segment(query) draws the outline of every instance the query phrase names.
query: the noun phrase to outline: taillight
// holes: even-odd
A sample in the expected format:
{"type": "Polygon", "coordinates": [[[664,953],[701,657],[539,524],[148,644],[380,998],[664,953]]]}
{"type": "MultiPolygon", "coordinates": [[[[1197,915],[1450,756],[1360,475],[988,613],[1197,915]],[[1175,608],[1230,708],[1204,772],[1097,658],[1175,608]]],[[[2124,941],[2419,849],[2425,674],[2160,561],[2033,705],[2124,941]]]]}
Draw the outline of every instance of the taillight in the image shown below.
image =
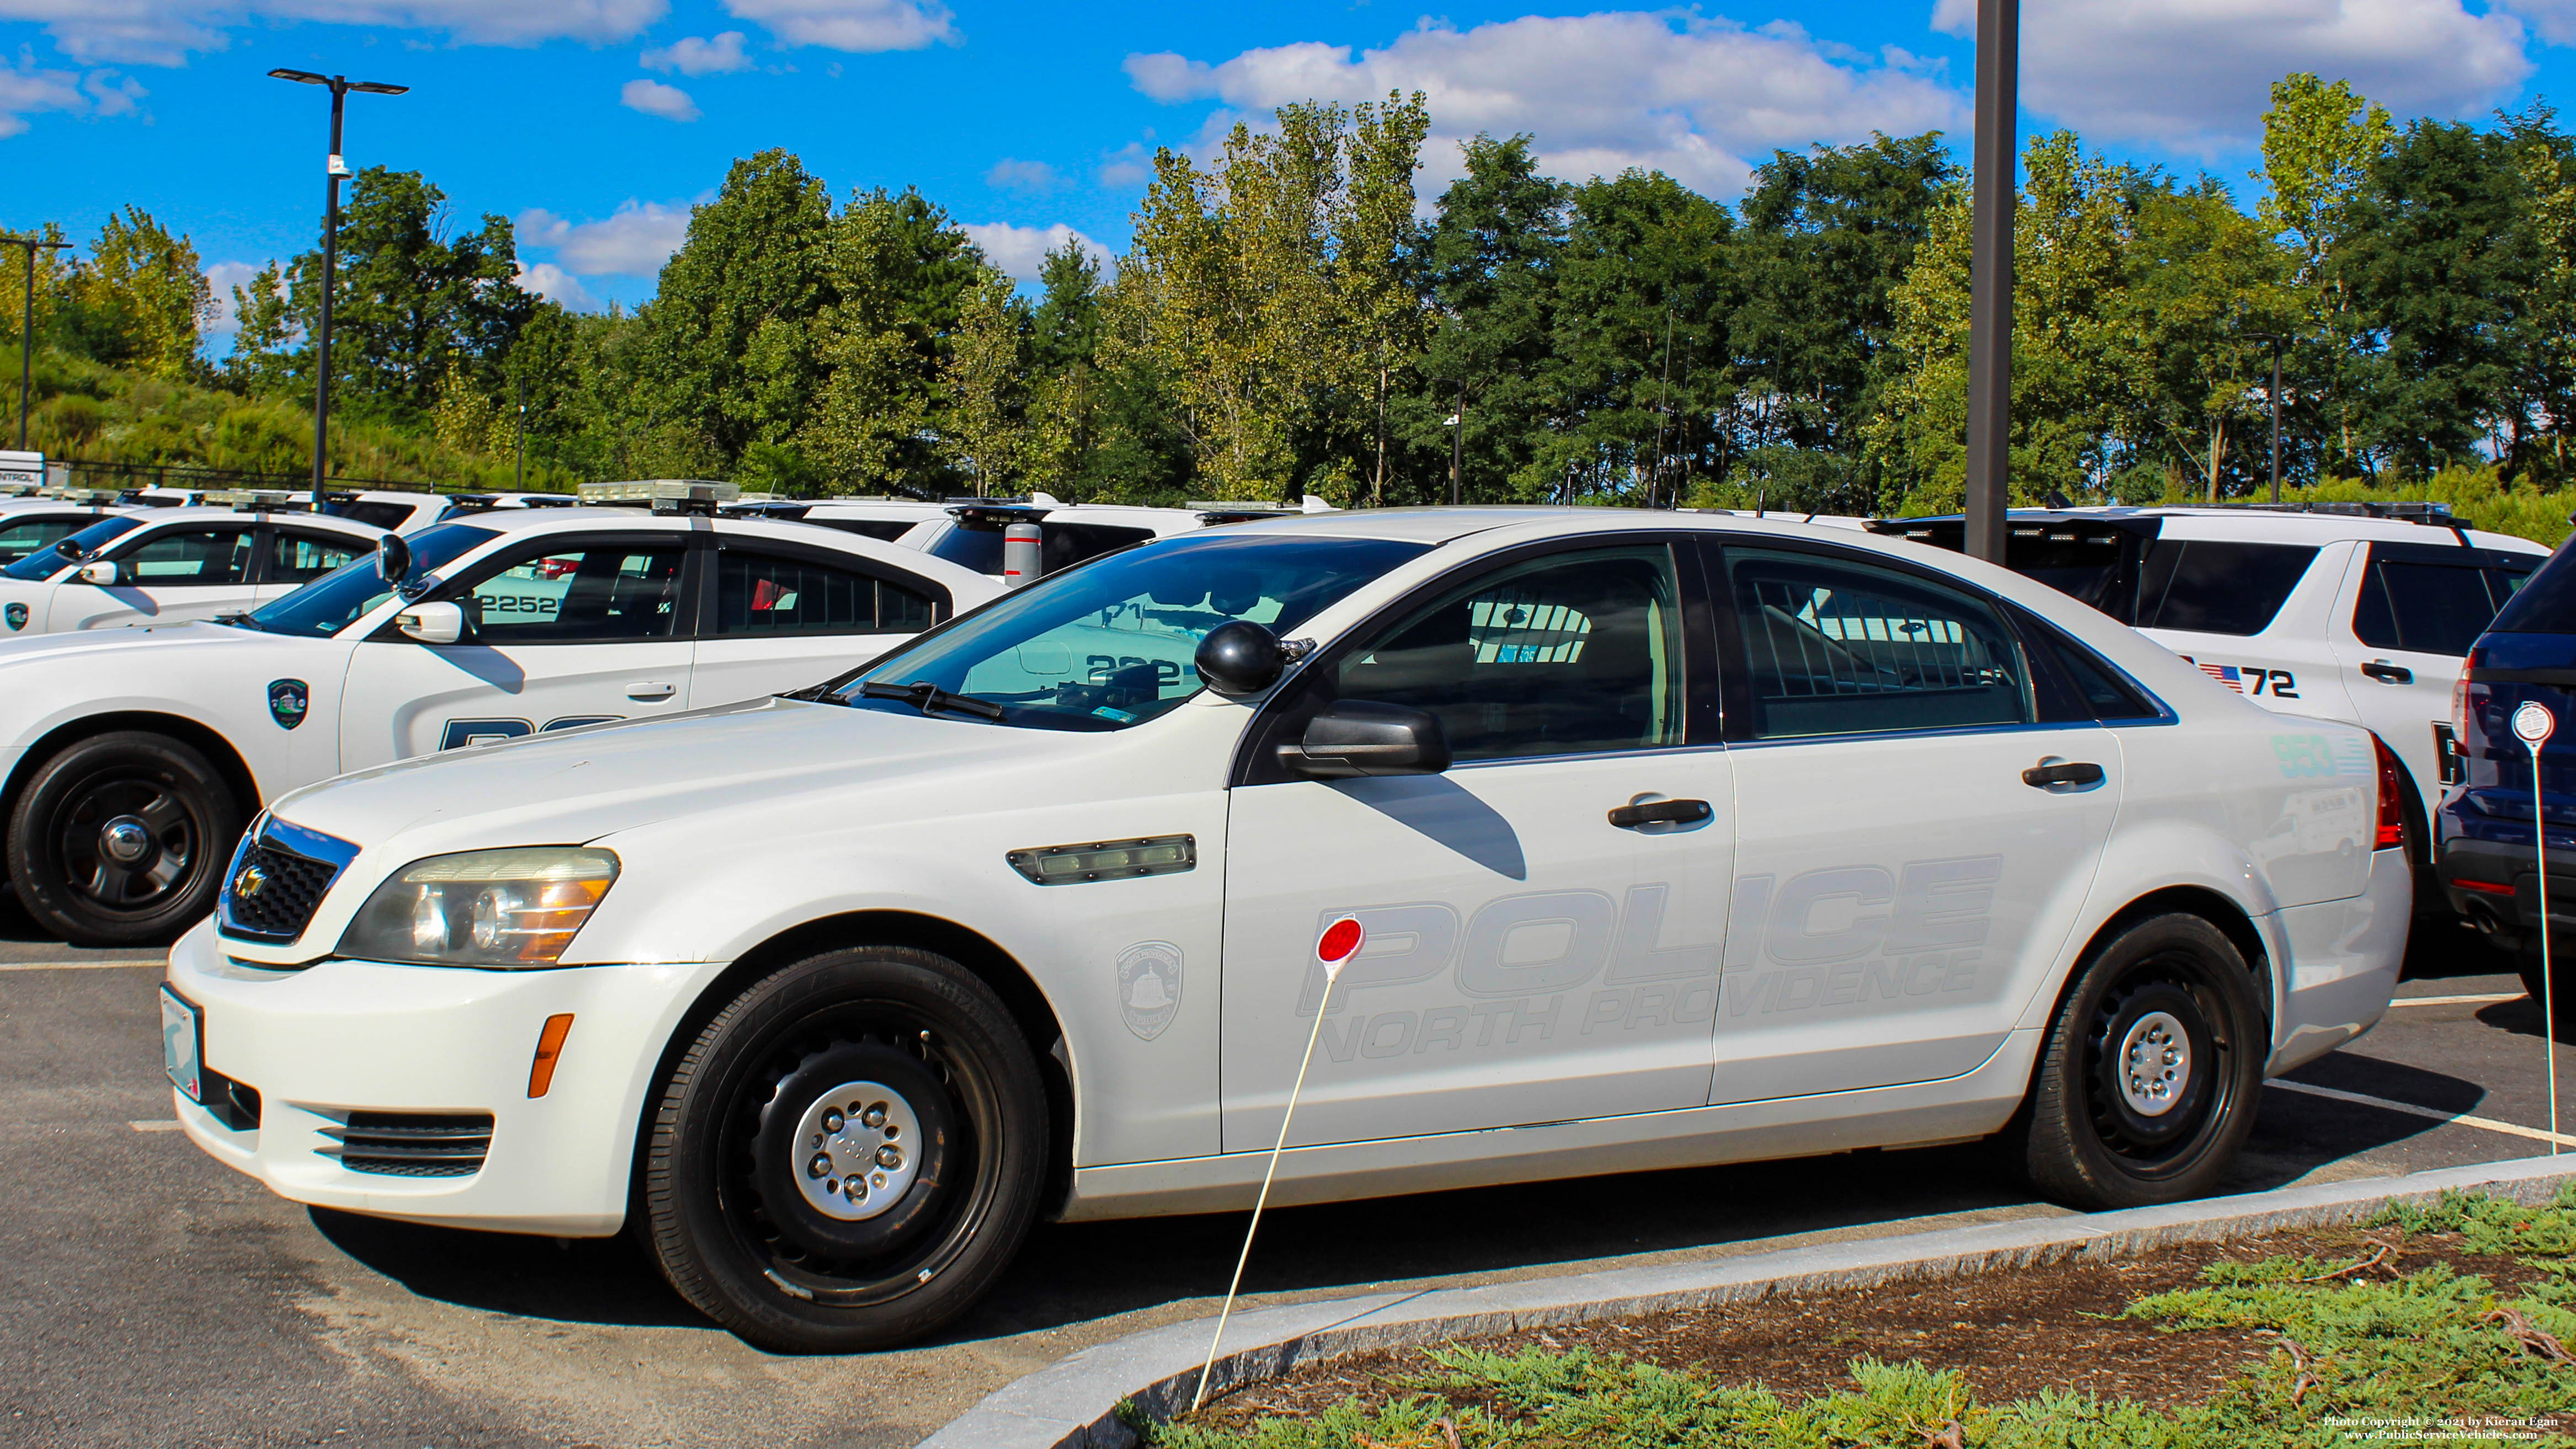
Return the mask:
{"type": "Polygon", "coordinates": [[[2470,674],[2480,663],[2481,651],[2473,648],[2463,661],[2460,671],[2453,684],[2450,700],[2450,711],[2453,748],[2465,758],[2470,749],[2468,691],[2470,674]]]}
{"type": "Polygon", "coordinates": [[[2403,824],[2405,816],[2402,779],[2396,758],[2384,741],[2372,735],[2378,766],[2378,786],[2374,850],[2399,847],[2404,843],[2403,824]]]}

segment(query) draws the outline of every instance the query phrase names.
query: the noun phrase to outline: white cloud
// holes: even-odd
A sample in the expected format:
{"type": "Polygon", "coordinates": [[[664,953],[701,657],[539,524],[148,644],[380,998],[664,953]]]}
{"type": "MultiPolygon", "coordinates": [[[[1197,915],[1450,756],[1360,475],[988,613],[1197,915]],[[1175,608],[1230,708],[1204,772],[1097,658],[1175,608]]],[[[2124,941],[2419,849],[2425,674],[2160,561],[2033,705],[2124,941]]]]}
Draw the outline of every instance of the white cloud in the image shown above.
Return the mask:
{"type": "Polygon", "coordinates": [[[238,332],[241,324],[233,293],[234,288],[247,286],[260,269],[257,264],[232,261],[214,264],[205,271],[212,295],[216,315],[202,330],[208,338],[231,338],[238,332]]]}
{"type": "Polygon", "coordinates": [[[1152,176],[1152,155],[1142,143],[1130,142],[1118,150],[1105,155],[1097,173],[1100,185],[1107,188],[1124,189],[1143,186],[1152,176]]]}
{"type": "Polygon", "coordinates": [[[765,25],[787,46],[809,45],[860,53],[920,49],[934,43],[958,43],[962,38],[953,25],[953,14],[937,0],[724,0],[727,13],[765,25]]]}
{"type": "Polygon", "coordinates": [[[639,61],[645,68],[665,72],[674,70],[691,77],[748,70],[754,63],[744,50],[745,34],[739,31],[727,31],[708,39],[684,37],[667,47],[651,48],[643,51],[639,61]]]}
{"type": "Polygon", "coordinates": [[[2502,0],[2496,7],[2522,17],[2546,40],[2554,44],[2576,43],[2576,0],[2502,0]]]}
{"type": "Polygon", "coordinates": [[[28,129],[27,115],[49,112],[104,118],[133,114],[146,91],[129,78],[120,80],[113,71],[78,72],[37,67],[31,48],[23,48],[16,64],[0,63],[0,138],[15,135],[28,129]]]}
{"type": "Polygon", "coordinates": [[[686,91],[651,80],[639,78],[627,82],[620,91],[620,103],[630,109],[676,122],[692,122],[700,118],[701,112],[686,91]]]}
{"type": "Polygon", "coordinates": [[[77,60],[180,65],[190,51],[225,49],[227,40],[219,27],[257,21],[374,25],[444,32],[459,42],[522,45],[564,37],[599,44],[629,39],[665,15],[669,0],[0,0],[0,19],[42,23],[62,51],[77,60]]]}
{"type": "Polygon", "coordinates": [[[621,204],[609,218],[574,223],[543,209],[531,209],[518,215],[513,228],[519,247],[549,250],[572,273],[584,276],[653,276],[685,240],[691,209],[682,203],[639,202],[631,199],[621,204]]]}
{"type": "Polygon", "coordinates": [[[1251,50],[1213,66],[1174,54],[1130,55],[1125,69],[1138,90],[1165,103],[1208,97],[1251,112],[1310,98],[1353,102],[1424,91],[1434,129],[1424,154],[1426,192],[1460,173],[1454,143],[1477,132],[1533,134],[1544,167],[1571,179],[1640,167],[1659,169],[1713,195],[1734,193],[1771,148],[1965,126],[1966,98],[1914,57],[1892,49],[1875,63],[1782,21],[1756,27],[1683,13],[1614,12],[1572,17],[1528,17],[1461,30],[1427,21],[1383,48],[1361,52],[1315,41],[1251,50]]]}
{"type": "Polygon", "coordinates": [[[986,172],[984,178],[986,185],[1001,189],[1041,194],[1061,188],[1065,183],[1053,166],[1043,162],[1003,158],[986,172]]]}
{"type": "Polygon", "coordinates": [[[555,263],[545,262],[531,266],[521,262],[514,280],[523,291],[545,297],[569,309],[584,311],[598,310],[599,304],[578,278],[555,263]]]}
{"type": "MultiPolygon", "coordinates": [[[[2472,14],[2457,0],[2034,0],[2023,9],[2020,100],[2029,110],[2073,126],[2089,139],[2148,141],[2187,151],[2211,151],[2256,139],[2271,83],[2292,70],[2349,80],[2364,94],[2402,114],[2472,114],[2511,96],[2531,70],[2522,23],[2503,13],[2472,14]]],[[[2545,33],[2576,21],[2572,0],[2518,0],[2510,7],[2533,16],[2545,33]]],[[[1973,37],[1976,0],[1936,0],[1934,28],[1973,37]]]]}
{"type": "Polygon", "coordinates": [[[965,224],[961,228],[983,252],[990,263],[1018,283],[1032,283],[1038,278],[1046,252],[1063,250],[1068,243],[1075,244],[1105,266],[1113,259],[1106,248],[1063,223],[1043,228],[1017,226],[1005,223],[965,224]]]}

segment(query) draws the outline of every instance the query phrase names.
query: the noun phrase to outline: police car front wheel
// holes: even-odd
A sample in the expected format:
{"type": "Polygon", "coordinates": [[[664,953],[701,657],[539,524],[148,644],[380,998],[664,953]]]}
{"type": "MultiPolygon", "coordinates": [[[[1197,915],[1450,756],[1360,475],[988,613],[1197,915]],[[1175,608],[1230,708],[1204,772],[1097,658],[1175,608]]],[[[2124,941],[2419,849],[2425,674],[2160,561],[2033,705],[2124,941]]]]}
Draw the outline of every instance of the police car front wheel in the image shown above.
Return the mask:
{"type": "Polygon", "coordinates": [[[2145,919],[2101,945],[2080,972],[2062,1000],[2028,1098],[2005,1138],[2009,1150],[2038,1192],[2070,1206],[2105,1210],[2178,1201],[2212,1192],[2251,1132],[2268,1044],[2268,1024],[2245,959],[2224,933],[2201,916],[2176,913],[2145,919]]]}
{"type": "Polygon", "coordinates": [[[640,1188],[649,1241],[673,1287],[702,1311],[758,1346],[788,1352],[854,1352],[889,1347],[930,1332],[965,1311],[1007,1265],[1038,1211],[1049,1141],[1047,1097],[1029,1047],[993,990],[955,961],[923,950],[887,947],[835,951],[801,961],[754,984],[699,1030],[665,1086],[651,1120],[640,1188]]]}
{"type": "Polygon", "coordinates": [[[39,925],[78,946],[126,946],[166,940],[210,911],[219,888],[221,873],[242,827],[241,807],[223,777],[200,751],[180,740],[147,731],[117,731],[78,741],[58,751],[30,776],[8,817],[5,848],[10,879],[23,906],[39,925]]]}

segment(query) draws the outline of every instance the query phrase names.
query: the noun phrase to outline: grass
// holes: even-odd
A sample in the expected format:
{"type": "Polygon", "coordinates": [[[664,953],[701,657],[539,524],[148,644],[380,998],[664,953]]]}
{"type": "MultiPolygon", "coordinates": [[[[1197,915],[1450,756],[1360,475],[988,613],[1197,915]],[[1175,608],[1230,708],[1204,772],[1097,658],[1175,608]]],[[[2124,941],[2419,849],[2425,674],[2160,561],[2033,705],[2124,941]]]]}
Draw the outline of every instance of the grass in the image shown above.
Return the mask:
{"type": "MultiPolygon", "coordinates": [[[[2557,1414],[2558,1436],[2576,1431],[2576,1185],[2540,1209],[2482,1196],[2448,1196],[2435,1206],[2383,1212],[2365,1251],[2341,1258],[2288,1257],[2211,1263],[2191,1285],[2136,1298],[2124,1315],[2172,1333],[2251,1330],[2277,1346],[2202,1402],[2165,1410],[2086,1395],[2050,1393],[1990,1405],[1959,1371],[1859,1358],[1848,1365],[1853,1388],[1794,1402],[1763,1389],[1586,1349],[1498,1353],[1458,1344],[1425,1351],[1423,1368],[1376,1403],[1348,1400],[1309,1417],[1261,1419],[1241,1433],[1184,1423],[1146,1427],[1148,1442],[1163,1449],[1738,1449],[2298,1449],[2445,1436],[2446,1421],[2518,1423],[2557,1414]],[[2399,1273],[2410,1242],[2437,1237],[2451,1253],[2507,1256],[2525,1269],[2509,1287],[2441,1265],[2399,1273]]],[[[2526,1432],[2456,1433],[2447,1438],[2532,1439],[2526,1432]]]]}

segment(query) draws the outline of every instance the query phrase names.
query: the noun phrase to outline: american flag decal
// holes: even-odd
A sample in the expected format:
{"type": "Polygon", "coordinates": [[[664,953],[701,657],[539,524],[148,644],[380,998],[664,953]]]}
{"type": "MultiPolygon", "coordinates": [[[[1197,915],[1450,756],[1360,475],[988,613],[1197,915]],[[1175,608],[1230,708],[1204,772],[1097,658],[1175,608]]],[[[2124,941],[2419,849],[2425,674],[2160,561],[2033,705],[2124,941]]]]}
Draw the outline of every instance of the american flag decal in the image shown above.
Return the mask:
{"type": "Polygon", "coordinates": [[[2198,666],[2203,672],[2232,690],[2241,694],[2245,691],[2240,669],[2236,666],[2201,662],[2198,666]]]}

